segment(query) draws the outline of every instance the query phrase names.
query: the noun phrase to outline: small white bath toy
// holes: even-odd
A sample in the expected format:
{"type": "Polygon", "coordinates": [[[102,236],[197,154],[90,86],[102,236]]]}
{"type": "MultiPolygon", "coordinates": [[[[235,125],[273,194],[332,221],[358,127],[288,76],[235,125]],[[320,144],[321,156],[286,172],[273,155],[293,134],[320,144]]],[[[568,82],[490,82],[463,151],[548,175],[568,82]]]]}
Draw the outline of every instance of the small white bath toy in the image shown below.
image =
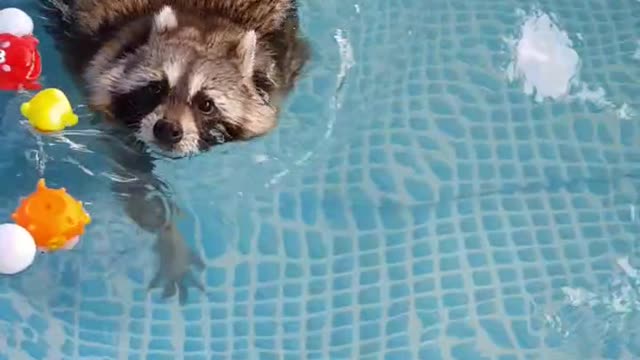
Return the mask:
{"type": "Polygon", "coordinates": [[[25,37],[33,34],[34,24],[30,16],[20,9],[14,8],[6,8],[1,10],[0,11],[0,34],[10,34],[19,37],[25,37]]]}
{"type": "Polygon", "coordinates": [[[19,273],[28,268],[33,262],[35,258],[37,250],[35,241],[29,232],[21,226],[14,224],[7,223],[0,225],[0,274],[10,275],[19,273]]]}

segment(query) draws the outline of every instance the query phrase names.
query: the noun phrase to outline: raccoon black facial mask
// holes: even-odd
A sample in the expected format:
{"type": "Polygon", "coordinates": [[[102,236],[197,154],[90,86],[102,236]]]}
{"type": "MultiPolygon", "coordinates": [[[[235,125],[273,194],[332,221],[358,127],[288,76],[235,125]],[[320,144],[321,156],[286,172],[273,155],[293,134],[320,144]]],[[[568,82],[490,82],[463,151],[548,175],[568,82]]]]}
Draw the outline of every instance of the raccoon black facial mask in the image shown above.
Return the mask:
{"type": "Polygon", "coordinates": [[[149,84],[133,90],[131,92],[122,94],[113,94],[112,106],[112,114],[115,119],[123,122],[128,126],[137,126],[142,119],[156,109],[164,100],[167,96],[169,90],[167,80],[161,80],[159,81],[154,81],[149,84]]]}

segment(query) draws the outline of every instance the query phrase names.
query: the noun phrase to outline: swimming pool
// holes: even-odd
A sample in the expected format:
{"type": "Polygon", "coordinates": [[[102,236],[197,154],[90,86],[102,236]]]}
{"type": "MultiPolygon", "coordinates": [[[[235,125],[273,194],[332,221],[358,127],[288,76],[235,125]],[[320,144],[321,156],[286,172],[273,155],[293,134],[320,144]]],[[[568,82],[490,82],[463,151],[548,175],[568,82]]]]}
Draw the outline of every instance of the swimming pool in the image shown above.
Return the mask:
{"type": "MultiPolygon", "coordinates": [[[[637,206],[640,197],[638,98],[640,91],[640,1],[627,1],[406,0],[302,0],[301,18],[315,49],[314,61],[290,104],[276,133],[253,143],[234,145],[188,161],[159,161],[158,174],[169,183],[185,214],[180,225],[191,245],[207,259],[201,278],[208,285],[205,295],[193,292],[184,307],[145,290],[155,268],[147,237],[126,219],[109,189],[112,164],[89,146],[102,135],[86,120],[62,139],[36,137],[19,122],[18,107],[24,96],[0,94],[3,187],[0,191],[0,216],[7,218],[21,194],[29,193],[40,175],[86,202],[94,221],[77,250],[40,257],[28,271],[17,276],[0,278],[0,359],[582,359],[627,359],[640,357],[640,286],[637,206]]],[[[44,85],[64,88],[76,104],[83,102],[65,74],[48,38],[38,27],[45,64],[44,85]]],[[[31,0],[4,0],[2,6],[19,6],[35,15],[31,0]]]]}

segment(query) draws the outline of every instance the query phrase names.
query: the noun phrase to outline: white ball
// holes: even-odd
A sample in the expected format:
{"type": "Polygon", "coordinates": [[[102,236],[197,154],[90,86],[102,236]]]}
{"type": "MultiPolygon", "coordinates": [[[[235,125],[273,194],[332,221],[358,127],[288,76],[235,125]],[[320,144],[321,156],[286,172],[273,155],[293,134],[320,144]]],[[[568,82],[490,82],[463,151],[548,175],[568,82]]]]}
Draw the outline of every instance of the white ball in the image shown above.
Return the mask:
{"type": "Polygon", "coordinates": [[[35,258],[37,250],[35,241],[29,232],[19,225],[9,223],[0,225],[0,274],[16,274],[28,268],[33,262],[35,258]]]}
{"type": "Polygon", "coordinates": [[[8,8],[0,10],[0,34],[3,33],[11,34],[15,36],[21,37],[33,34],[34,24],[30,16],[20,9],[14,8],[8,8]]]}

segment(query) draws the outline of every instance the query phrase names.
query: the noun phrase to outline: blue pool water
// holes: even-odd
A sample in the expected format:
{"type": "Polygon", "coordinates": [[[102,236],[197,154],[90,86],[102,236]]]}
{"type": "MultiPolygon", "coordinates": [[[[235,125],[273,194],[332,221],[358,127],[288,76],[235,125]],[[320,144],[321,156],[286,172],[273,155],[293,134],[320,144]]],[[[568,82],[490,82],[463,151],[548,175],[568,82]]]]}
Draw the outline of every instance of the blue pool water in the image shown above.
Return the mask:
{"type": "MultiPolygon", "coordinates": [[[[74,251],[39,256],[28,272],[0,279],[0,359],[502,359],[640,359],[640,251],[639,247],[640,155],[640,2],[632,0],[521,1],[517,0],[300,0],[303,25],[315,48],[314,60],[275,133],[252,143],[233,145],[187,161],[159,161],[157,174],[168,183],[184,214],[179,227],[192,248],[205,257],[206,269],[199,277],[207,286],[204,295],[193,291],[184,307],[145,290],[156,269],[150,238],[129,221],[110,191],[113,165],[95,145],[106,135],[87,118],[62,138],[38,137],[20,122],[18,106],[28,95],[0,94],[1,175],[0,217],[7,220],[19,197],[32,191],[39,176],[44,175],[51,186],[64,186],[85,202],[95,221],[74,251]]],[[[36,29],[45,61],[44,85],[64,88],[81,111],[82,99],[66,75],[41,25],[36,29]]],[[[35,15],[31,0],[3,0],[2,6],[19,6],[35,15]]]]}

